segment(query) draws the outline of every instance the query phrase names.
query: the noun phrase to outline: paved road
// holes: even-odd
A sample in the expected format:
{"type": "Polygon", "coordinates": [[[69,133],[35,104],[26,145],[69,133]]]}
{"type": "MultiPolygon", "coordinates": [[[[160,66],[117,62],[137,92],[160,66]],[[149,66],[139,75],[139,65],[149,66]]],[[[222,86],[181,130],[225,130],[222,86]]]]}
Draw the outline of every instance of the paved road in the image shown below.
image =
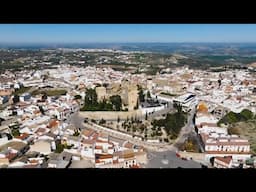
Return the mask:
{"type": "Polygon", "coordinates": [[[189,134],[195,132],[194,127],[195,126],[193,120],[193,118],[195,114],[196,109],[194,109],[196,108],[192,109],[189,113],[187,124],[182,128],[178,137],[175,142],[174,144],[173,142],[173,146],[177,148],[178,145],[184,143],[187,138],[189,134]]]}
{"type": "Polygon", "coordinates": [[[70,119],[67,123],[70,123],[76,127],[81,129],[88,128],[94,129],[94,130],[103,132],[113,137],[119,138],[120,139],[127,140],[135,144],[144,146],[145,148],[153,150],[164,150],[167,144],[163,143],[152,143],[144,141],[134,138],[131,136],[127,134],[127,135],[118,131],[103,127],[100,126],[96,124],[90,123],[85,123],[83,122],[84,118],[79,116],[79,115],[80,114],[76,113],[72,115],[70,119]]]}
{"type": "Polygon", "coordinates": [[[202,168],[201,164],[192,160],[182,160],[176,156],[177,149],[176,145],[184,142],[187,137],[191,132],[195,134],[194,128],[193,117],[195,113],[195,109],[190,112],[188,119],[188,123],[181,130],[180,134],[175,143],[171,145],[165,144],[150,143],[129,137],[123,135],[117,131],[109,129],[101,129],[92,125],[83,123],[84,118],[80,117],[78,113],[73,114],[70,120],[70,123],[79,128],[91,128],[95,130],[104,132],[110,135],[110,136],[129,141],[135,144],[144,146],[148,151],[148,163],[143,167],[148,168],[202,168]]]}
{"type": "MultiPolygon", "coordinates": [[[[168,151],[166,151],[166,145],[161,149],[163,149],[162,153],[160,147],[154,147],[154,143],[150,148],[150,144],[145,145],[145,143],[141,141],[134,140],[133,138],[128,138],[121,136],[118,134],[107,132],[109,134],[114,137],[116,137],[120,139],[128,140],[136,144],[145,146],[148,150],[148,163],[142,167],[149,168],[180,168],[178,167],[185,168],[201,168],[201,164],[192,160],[183,160],[177,157],[176,154],[176,148],[172,145],[168,145],[168,151]]],[[[74,125],[80,127],[80,128],[84,128],[83,122],[83,118],[79,117],[79,115],[77,114],[73,114],[70,122],[74,125]]],[[[185,133],[188,128],[184,128],[185,131],[182,133],[185,133]]],[[[94,127],[98,132],[100,130],[94,127]]],[[[182,138],[186,136],[181,136],[181,138],[182,138]]]]}
{"type": "Polygon", "coordinates": [[[68,121],[67,119],[67,123],[69,123],[73,125],[77,128],[83,128],[83,125],[82,124],[84,120],[84,118],[82,118],[79,116],[79,112],[75,112],[77,113],[72,114],[69,119],[68,121]]]}
{"type": "Polygon", "coordinates": [[[201,168],[201,164],[192,160],[183,160],[177,157],[175,152],[171,151],[159,152],[153,152],[149,151],[148,154],[148,162],[145,166],[145,168],[185,168],[201,168]]]}
{"type": "Polygon", "coordinates": [[[146,141],[142,141],[138,139],[114,130],[108,128],[102,127],[92,123],[84,123],[84,118],[80,117],[78,113],[73,114],[70,119],[69,122],[78,128],[89,128],[109,134],[111,136],[130,141],[131,142],[138,145],[141,145],[148,149],[158,151],[166,151],[166,150],[178,152],[177,145],[183,143],[190,133],[194,131],[194,127],[193,118],[195,113],[195,109],[194,109],[188,114],[190,114],[188,118],[188,123],[182,128],[178,137],[175,142],[171,145],[164,143],[151,143],[146,141]]]}
{"type": "Polygon", "coordinates": [[[131,141],[129,142],[133,143],[137,145],[140,145],[148,149],[159,151],[160,149],[160,151],[165,148],[168,144],[162,143],[153,143],[145,141],[143,141],[137,138],[132,137],[131,135],[114,130],[108,128],[102,127],[96,124],[92,123],[85,123],[84,126],[85,127],[93,129],[97,131],[100,131],[105,133],[113,137],[115,137],[121,139],[131,141]]]}

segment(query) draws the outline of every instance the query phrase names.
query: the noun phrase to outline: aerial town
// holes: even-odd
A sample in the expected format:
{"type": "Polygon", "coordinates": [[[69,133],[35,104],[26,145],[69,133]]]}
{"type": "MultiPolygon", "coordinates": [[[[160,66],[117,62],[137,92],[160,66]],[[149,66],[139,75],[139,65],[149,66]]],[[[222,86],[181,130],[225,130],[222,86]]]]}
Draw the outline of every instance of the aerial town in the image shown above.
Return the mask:
{"type": "Polygon", "coordinates": [[[243,68],[225,66],[225,69],[218,67],[212,67],[210,71],[192,67],[188,65],[176,66],[179,61],[188,57],[180,54],[174,54],[170,57],[163,59],[162,67],[154,72],[146,72],[151,68],[146,62],[146,52],[133,52],[108,49],[59,49],[40,51],[32,56],[14,57],[13,68],[2,68],[6,61],[2,59],[0,78],[0,168],[203,168],[254,168],[256,164],[256,79],[254,66],[243,68]],[[93,56],[95,65],[85,65],[93,56]],[[69,54],[69,59],[57,54],[69,54]],[[58,56],[62,59],[56,61],[51,59],[58,56]],[[112,64],[117,61],[122,61],[122,65],[112,64]],[[107,54],[116,54],[108,56],[101,56],[107,54]],[[17,65],[25,65],[19,69],[17,65]],[[170,67],[170,62],[175,64],[170,67]]]}

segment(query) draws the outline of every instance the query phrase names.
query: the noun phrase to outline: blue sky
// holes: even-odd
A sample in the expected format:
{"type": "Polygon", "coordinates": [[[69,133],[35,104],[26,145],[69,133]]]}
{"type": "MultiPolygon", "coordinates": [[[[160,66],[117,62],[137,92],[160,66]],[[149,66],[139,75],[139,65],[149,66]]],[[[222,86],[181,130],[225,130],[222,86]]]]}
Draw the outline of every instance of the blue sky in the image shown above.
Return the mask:
{"type": "Polygon", "coordinates": [[[256,42],[256,24],[0,24],[0,43],[71,43],[104,42],[256,42]]]}

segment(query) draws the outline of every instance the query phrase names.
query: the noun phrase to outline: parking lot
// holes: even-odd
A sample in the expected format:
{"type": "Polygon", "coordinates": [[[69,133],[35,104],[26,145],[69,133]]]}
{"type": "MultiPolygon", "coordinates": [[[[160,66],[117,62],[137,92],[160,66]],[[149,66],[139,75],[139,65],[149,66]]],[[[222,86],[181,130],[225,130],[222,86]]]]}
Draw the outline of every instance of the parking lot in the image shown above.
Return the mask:
{"type": "Polygon", "coordinates": [[[147,168],[201,168],[201,164],[196,162],[192,160],[182,160],[181,158],[177,157],[175,152],[171,151],[168,151],[164,152],[148,152],[148,164],[144,167],[147,168]]]}

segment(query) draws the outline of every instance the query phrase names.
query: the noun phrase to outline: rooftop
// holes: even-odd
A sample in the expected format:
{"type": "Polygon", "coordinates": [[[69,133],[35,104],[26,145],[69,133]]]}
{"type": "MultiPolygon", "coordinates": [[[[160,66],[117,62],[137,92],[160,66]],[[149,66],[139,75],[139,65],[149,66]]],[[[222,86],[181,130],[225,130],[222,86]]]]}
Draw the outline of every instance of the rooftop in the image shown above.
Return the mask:
{"type": "Polygon", "coordinates": [[[71,161],[59,160],[50,160],[48,163],[48,168],[50,163],[50,165],[56,165],[56,168],[67,168],[70,162],[71,161]]]}
{"type": "Polygon", "coordinates": [[[232,156],[226,156],[224,157],[215,157],[215,159],[223,162],[227,164],[229,164],[231,162],[232,158],[232,156]]]}
{"type": "Polygon", "coordinates": [[[134,145],[135,144],[129,143],[131,142],[126,142],[124,145],[125,149],[126,148],[132,149],[134,145]]]}
{"type": "Polygon", "coordinates": [[[93,168],[95,167],[93,163],[92,164],[91,160],[72,160],[71,165],[70,164],[69,168],[93,168]]]}
{"type": "Polygon", "coordinates": [[[15,138],[23,140],[27,139],[29,136],[29,134],[25,133],[21,133],[23,134],[19,134],[21,135],[16,137],[15,138]]]}
{"type": "Polygon", "coordinates": [[[0,146],[0,151],[3,151],[8,149],[9,147],[18,151],[19,151],[24,148],[27,144],[23,142],[15,141],[11,141],[9,142],[4,145],[0,146]]]}
{"type": "Polygon", "coordinates": [[[87,137],[93,136],[92,135],[94,132],[95,134],[95,131],[91,129],[86,129],[82,130],[81,134],[87,137]]]}
{"type": "Polygon", "coordinates": [[[113,158],[113,155],[111,154],[95,154],[95,159],[98,160],[96,159],[100,160],[98,159],[104,159],[113,158]]]}

